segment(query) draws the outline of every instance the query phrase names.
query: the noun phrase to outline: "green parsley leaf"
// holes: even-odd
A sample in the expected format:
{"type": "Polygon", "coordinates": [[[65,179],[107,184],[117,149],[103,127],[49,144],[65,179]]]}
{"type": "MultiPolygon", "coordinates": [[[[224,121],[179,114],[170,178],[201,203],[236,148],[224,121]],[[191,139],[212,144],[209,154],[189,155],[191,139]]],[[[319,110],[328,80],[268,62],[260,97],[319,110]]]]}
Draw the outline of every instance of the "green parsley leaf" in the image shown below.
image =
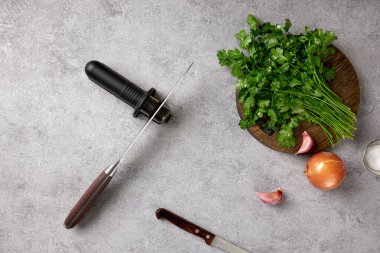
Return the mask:
{"type": "Polygon", "coordinates": [[[260,24],[257,18],[250,14],[247,18],[247,23],[250,31],[240,30],[235,36],[239,41],[240,49],[218,50],[217,55],[220,65],[228,67],[237,79],[236,87],[239,93],[239,100],[243,107],[243,118],[239,124],[243,130],[257,123],[267,134],[278,130],[277,139],[280,145],[287,148],[293,147],[296,145],[293,129],[298,127],[301,121],[305,121],[319,125],[325,133],[328,139],[333,143],[334,137],[338,140],[352,137],[356,128],[355,124],[356,116],[330,88],[326,82],[335,79],[335,69],[325,65],[323,59],[335,53],[334,49],[330,44],[337,39],[336,33],[319,29],[312,29],[306,26],[304,34],[293,34],[289,32],[291,25],[290,20],[286,19],[284,25],[272,24],[268,22],[260,24]]]}

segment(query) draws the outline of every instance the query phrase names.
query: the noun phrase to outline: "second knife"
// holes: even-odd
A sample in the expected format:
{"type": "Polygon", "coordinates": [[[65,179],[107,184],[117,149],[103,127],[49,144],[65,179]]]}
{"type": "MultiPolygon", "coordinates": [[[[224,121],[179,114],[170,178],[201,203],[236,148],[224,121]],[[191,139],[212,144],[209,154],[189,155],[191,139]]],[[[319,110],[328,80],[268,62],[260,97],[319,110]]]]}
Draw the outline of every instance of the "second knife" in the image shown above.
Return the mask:
{"type": "Polygon", "coordinates": [[[199,226],[175,214],[164,208],[159,208],[161,209],[157,209],[156,214],[157,219],[165,219],[180,228],[188,232],[205,240],[206,244],[212,246],[219,248],[227,252],[232,253],[251,253],[229,242],[199,226]]]}

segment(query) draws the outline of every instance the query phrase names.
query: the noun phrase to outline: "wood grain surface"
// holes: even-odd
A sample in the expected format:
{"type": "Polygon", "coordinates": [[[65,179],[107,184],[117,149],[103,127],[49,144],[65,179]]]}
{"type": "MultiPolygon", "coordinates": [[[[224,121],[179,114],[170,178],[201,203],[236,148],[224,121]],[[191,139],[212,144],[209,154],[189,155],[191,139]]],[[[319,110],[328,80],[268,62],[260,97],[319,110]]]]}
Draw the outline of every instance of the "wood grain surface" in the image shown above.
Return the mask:
{"type": "MultiPolygon", "coordinates": [[[[336,52],[335,54],[325,59],[324,62],[327,66],[333,66],[336,70],[336,76],[334,80],[329,83],[331,88],[343,101],[356,115],[358,112],[360,101],[360,89],[358,79],[355,71],[352,65],[348,59],[339,49],[335,48],[336,52]]],[[[311,151],[312,154],[329,148],[331,144],[322,130],[319,126],[304,121],[300,126],[294,129],[294,136],[296,137],[297,145],[293,148],[284,148],[280,146],[277,140],[277,133],[272,134],[270,136],[263,132],[259,126],[255,125],[249,128],[248,130],[250,134],[263,144],[272,149],[282,152],[294,154],[300,148],[302,141],[302,132],[306,130],[311,134],[315,142],[315,145],[311,151]]],[[[237,107],[240,118],[243,118],[242,106],[238,98],[238,93],[236,93],[236,99],[237,107]]]]}

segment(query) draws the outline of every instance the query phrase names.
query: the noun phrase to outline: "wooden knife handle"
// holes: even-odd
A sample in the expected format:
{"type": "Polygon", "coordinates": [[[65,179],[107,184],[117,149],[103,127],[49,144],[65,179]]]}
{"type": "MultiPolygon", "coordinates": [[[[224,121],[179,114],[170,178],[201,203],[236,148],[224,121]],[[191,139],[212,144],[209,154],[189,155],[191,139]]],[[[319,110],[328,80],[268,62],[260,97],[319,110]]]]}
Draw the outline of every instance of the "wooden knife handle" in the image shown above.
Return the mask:
{"type": "Polygon", "coordinates": [[[86,214],[93,206],[102,193],[108,185],[111,179],[112,179],[112,175],[107,174],[106,171],[102,171],[100,174],[93,182],[78,201],[72,209],[66,218],[64,224],[67,229],[73,228],[86,214]]]}
{"type": "Polygon", "coordinates": [[[163,218],[167,220],[178,227],[184,230],[205,240],[206,244],[210,245],[213,240],[215,236],[216,235],[206,230],[199,226],[194,224],[179,216],[173,213],[168,210],[163,208],[160,208],[156,210],[156,215],[157,219],[159,219],[163,218]]]}

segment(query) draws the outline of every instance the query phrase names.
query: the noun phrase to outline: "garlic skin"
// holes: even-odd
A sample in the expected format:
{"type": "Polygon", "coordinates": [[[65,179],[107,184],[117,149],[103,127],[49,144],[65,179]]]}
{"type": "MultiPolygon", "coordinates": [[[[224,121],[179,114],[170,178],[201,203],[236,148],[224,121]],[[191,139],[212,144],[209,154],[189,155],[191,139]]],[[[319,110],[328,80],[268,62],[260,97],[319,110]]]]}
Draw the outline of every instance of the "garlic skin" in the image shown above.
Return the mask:
{"type": "Polygon", "coordinates": [[[256,195],[263,203],[270,205],[277,205],[281,202],[282,196],[283,194],[282,189],[278,188],[277,191],[273,192],[257,192],[256,195]]]}
{"type": "Polygon", "coordinates": [[[314,141],[310,134],[306,131],[305,130],[302,134],[302,138],[303,138],[301,147],[300,148],[295,154],[295,155],[307,153],[314,145],[314,141]]]}

